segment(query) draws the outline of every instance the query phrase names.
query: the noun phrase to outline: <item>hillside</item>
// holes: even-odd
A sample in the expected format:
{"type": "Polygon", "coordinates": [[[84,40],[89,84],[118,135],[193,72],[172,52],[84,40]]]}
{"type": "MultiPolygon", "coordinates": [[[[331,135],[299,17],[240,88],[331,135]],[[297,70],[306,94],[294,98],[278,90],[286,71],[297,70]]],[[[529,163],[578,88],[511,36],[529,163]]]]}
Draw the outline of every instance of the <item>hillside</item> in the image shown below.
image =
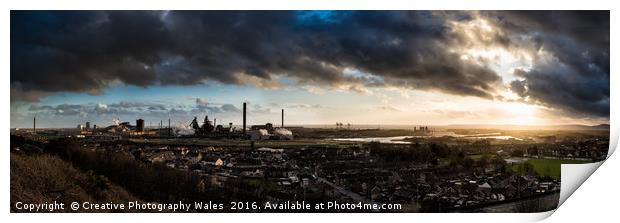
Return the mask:
{"type": "MultiPolygon", "coordinates": [[[[65,207],[72,202],[80,202],[89,201],[94,202],[101,201],[118,203],[139,200],[124,189],[110,182],[105,176],[93,174],[93,172],[83,172],[76,169],[69,163],[56,156],[36,154],[32,155],[27,155],[11,153],[10,160],[10,188],[11,212],[21,212],[13,205],[17,202],[30,203],[42,203],[55,201],[65,203],[65,207]]],[[[80,212],[88,212],[81,209],[80,212]]]]}

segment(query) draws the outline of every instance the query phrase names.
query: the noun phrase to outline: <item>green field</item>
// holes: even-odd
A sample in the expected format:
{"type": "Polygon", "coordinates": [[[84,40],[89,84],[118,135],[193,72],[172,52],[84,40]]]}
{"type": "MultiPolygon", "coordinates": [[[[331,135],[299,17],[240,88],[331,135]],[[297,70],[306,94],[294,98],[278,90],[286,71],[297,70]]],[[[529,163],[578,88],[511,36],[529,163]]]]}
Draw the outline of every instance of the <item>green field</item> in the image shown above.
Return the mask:
{"type": "Polygon", "coordinates": [[[481,159],[484,155],[486,155],[490,158],[494,157],[493,156],[492,154],[478,154],[474,155],[469,155],[468,157],[475,161],[477,161],[481,159]]]}
{"type": "MultiPolygon", "coordinates": [[[[561,164],[576,164],[589,163],[589,161],[575,160],[550,159],[530,159],[525,162],[532,164],[534,170],[538,175],[543,176],[549,176],[555,179],[560,179],[561,175],[561,164]]],[[[516,164],[512,166],[512,170],[519,173],[521,164],[516,164]]]]}

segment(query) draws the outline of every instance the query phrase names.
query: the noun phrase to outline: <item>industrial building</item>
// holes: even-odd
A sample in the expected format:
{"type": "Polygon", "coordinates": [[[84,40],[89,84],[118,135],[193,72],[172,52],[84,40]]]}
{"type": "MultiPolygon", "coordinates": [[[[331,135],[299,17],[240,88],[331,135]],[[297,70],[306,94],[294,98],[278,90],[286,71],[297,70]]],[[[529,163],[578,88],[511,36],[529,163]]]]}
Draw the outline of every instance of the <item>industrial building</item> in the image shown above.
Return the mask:
{"type": "Polygon", "coordinates": [[[413,136],[428,136],[432,135],[432,130],[427,126],[414,126],[413,132],[413,136]]]}
{"type": "Polygon", "coordinates": [[[142,119],[137,119],[136,122],[136,131],[139,132],[143,132],[144,130],[144,120],[142,119]]]}
{"type": "MultiPolygon", "coordinates": [[[[293,139],[291,131],[284,128],[284,109],[281,110],[281,122],[278,128],[271,123],[267,123],[263,125],[253,125],[248,128],[247,124],[248,122],[247,103],[243,102],[243,108],[242,117],[243,123],[240,131],[231,121],[227,125],[217,124],[217,119],[210,120],[206,115],[201,123],[196,116],[188,126],[184,127],[172,128],[170,118],[168,121],[168,127],[164,127],[162,119],[155,128],[145,126],[145,120],[141,118],[136,119],[134,126],[129,122],[119,122],[116,118],[113,124],[106,127],[98,128],[94,124],[91,128],[91,122],[85,122],[85,124],[78,124],[76,128],[80,131],[79,135],[92,136],[102,136],[106,135],[128,137],[166,137],[181,136],[190,137],[183,128],[188,128],[194,130],[192,135],[196,137],[215,138],[232,138],[241,139],[262,140],[266,139],[275,140],[289,140],[293,139]]],[[[33,123],[37,120],[33,118],[33,123]]]]}
{"type": "Polygon", "coordinates": [[[250,131],[250,139],[253,140],[292,140],[293,138],[292,132],[289,130],[284,128],[284,108],[281,111],[281,123],[280,128],[274,128],[273,123],[267,123],[264,125],[255,125],[251,126],[250,131]]]}

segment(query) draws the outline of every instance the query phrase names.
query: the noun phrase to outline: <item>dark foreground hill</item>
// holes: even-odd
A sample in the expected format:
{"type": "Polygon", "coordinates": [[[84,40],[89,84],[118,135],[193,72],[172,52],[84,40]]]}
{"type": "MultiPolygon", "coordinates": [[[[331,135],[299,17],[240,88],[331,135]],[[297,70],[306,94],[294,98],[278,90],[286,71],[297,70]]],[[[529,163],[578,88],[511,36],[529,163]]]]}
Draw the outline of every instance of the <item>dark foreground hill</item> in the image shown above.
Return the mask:
{"type": "MultiPolygon", "coordinates": [[[[112,183],[104,176],[95,174],[91,171],[85,172],[76,169],[69,162],[65,161],[57,156],[44,154],[31,154],[31,155],[11,153],[10,160],[10,188],[11,212],[23,212],[23,210],[18,210],[15,205],[16,202],[29,203],[52,203],[55,201],[59,203],[65,203],[65,208],[64,212],[70,212],[68,205],[72,202],[83,202],[88,201],[92,202],[101,201],[119,203],[125,203],[129,201],[138,201],[138,199],[124,189],[112,183]]],[[[42,212],[49,212],[44,209],[42,212]]],[[[80,212],[89,212],[81,210],[80,212]]]]}

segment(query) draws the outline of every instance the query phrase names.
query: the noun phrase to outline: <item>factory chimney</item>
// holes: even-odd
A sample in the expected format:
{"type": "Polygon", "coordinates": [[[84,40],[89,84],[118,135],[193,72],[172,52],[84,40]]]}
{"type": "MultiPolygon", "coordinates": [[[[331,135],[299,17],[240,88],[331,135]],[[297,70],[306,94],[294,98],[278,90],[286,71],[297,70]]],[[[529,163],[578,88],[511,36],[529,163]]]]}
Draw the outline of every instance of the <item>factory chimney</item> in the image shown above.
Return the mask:
{"type": "Polygon", "coordinates": [[[168,119],[168,136],[172,136],[171,121],[172,120],[168,119]]]}
{"type": "Polygon", "coordinates": [[[37,134],[36,133],[36,117],[37,116],[33,117],[33,133],[37,134]]]}
{"type": "Polygon", "coordinates": [[[139,132],[143,132],[144,130],[144,120],[142,119],[137,119],[136,122],[136,131],[139,132]]]}
{"type": "Polygon", "coordinates": [[[281,128],[284,128],[284,109],[282,109],[281,112],[281,128]]]}
{"type": "Polygon", "coordinates": [[[243,106],[243,134],[245,137],[246,133],[246,104],[244,101],[243,106]]]}

